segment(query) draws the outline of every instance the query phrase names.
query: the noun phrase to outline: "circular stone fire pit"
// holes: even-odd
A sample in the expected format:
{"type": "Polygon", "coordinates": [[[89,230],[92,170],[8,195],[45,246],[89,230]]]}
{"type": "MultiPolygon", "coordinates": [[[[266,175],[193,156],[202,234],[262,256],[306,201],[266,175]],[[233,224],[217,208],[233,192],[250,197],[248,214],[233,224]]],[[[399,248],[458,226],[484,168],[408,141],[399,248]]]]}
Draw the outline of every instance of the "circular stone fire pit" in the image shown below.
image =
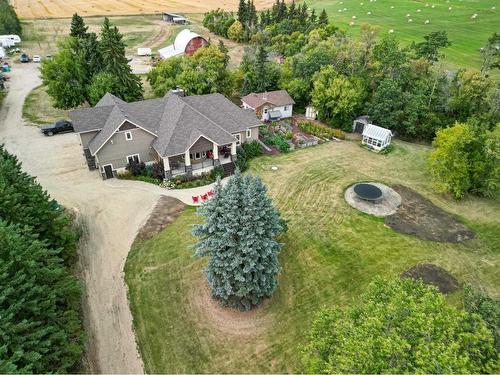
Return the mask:
{"type": "Polygon", "coordinates": [[[352,185],[346,190],[344,196],[347,203],[353,207],[365,213],[380,217],[383,217],[394,214],[397,210],[401,203],[401,196],[393,189],[383,184],[373,182],[364,182],[352,185]]]}
{"type": "Polygon", "coordinates": [[[369,183],[360,183],[355,185],[353,189],[356,196],[360,199],[376,203],[382,200],[383,196],[382,190],[378,187],[373,184],[369,183]]]}

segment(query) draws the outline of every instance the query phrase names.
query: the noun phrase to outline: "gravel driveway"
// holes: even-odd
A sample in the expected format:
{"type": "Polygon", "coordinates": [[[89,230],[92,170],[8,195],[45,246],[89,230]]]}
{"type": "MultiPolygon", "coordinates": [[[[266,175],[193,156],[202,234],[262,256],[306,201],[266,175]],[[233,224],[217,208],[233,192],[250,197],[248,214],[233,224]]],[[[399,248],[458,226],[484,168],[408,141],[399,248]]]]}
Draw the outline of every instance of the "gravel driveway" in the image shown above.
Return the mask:
{"type": "Polygon", "coordinates": [[[108,180],[103,182],[96,172],[90,173],[85,164],[78,138],[75,134],[63,134],[52,137],[44,137],[36,127],[25,126],[21,116],[25,96],[40,83],[36,64],[16,64],[11,75],[9,92],[0,111],[0,142],[4,143],[9,151],[17,155],[28,173],[35,176],[45,189],[64,206],[76,209],[87,230],[80,252],[80,260],[85,289],[84,307],[89,336],[89,363],[91,372],[118,373],[143,373],[143,365],[137,350],[132,325],[132,318],[128,303],[126,287],[123,276],[123,268],[129,249],[138,229],[145,221],[161,194],[161,189],[151,189],[129,181],[108,180]]]}

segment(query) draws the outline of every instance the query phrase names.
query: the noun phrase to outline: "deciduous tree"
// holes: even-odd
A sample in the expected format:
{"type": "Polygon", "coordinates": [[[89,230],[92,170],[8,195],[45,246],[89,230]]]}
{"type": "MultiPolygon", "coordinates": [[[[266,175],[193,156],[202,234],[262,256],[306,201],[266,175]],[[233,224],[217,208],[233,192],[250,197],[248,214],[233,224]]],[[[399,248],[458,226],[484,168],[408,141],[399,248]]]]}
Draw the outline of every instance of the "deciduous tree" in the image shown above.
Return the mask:
{"type": "Polygon", "coordinates": [[[435,288],[411,279],[399,279],[391,281],[376,279],[357,303],[344,310],[325,308],[321,310],[314,321],[308,334],[307,343],[303,349],[303,362],[306,373],[483,373],[496,372],[498,368],[497,355],[493,345],[493,336],[479,316],[458,309],[448,304],[435,288]]]}

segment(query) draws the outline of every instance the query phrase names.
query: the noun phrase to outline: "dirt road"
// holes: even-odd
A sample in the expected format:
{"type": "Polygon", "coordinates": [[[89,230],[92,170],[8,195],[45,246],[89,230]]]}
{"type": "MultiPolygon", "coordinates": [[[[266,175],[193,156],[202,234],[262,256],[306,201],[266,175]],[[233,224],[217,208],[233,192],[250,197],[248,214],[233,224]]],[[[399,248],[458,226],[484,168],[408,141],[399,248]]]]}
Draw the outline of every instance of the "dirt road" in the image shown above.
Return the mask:
{"type": "Polygon", "coordinates": [[[9,83],[10,88],[0,111],[0,142],[4,142],[8,150],[19,157],[26,171],[35,176],[45,189],[64,206],[77,210],[80,218],[86,225],[86,233],[80,252],[80,259],[85,289],[84,309],[89,330],[89,354],[90,370],[94,372],[117,373],[143,373],[143,365],[137,350],[123,274],[123,268],[129,249],[138,229],[147,218],[160,195],[159,191],[116,180],[102,181],[96,173],[90,173],[85,165],[78,139],[75,134],[66,134],[49,137],[43,137],[37,128],[23,125],[22,108],[25,97],[33,88],[40,84],[37,67],[33,64],[20,65],[16,64],[9,83]]]}

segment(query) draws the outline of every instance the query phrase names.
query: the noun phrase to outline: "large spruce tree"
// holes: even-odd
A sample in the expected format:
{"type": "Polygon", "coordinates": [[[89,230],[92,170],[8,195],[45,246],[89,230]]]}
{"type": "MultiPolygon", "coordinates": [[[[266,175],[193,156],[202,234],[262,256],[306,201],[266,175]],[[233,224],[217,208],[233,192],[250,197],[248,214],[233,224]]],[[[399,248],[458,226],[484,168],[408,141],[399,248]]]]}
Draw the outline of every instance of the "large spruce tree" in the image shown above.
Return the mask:
{"type": "Polygon", "coordinates": [[[70,36],[78,38],[84,38],[87,36],[87,32],[88,28],[85,24],[85,23],[82,17],[75,13],[72,17],[70,29],[70,36]]]}
{"type": "Polygon", "coordinates": [[[21,35],[22,31],[21,24],[17,15],[13,7],[8,0],[0,0],[0,34],[14,34],[21,35]]]}
{"type": "Polygon", "coordinates": [[[247,175],[243,177],[238,171],[223,188],[219,182],[215,189],[215,196],[198,209],[198,214],[205,219],[205,223],[194,226],[193,232],[199,239],[196,248],[196,256],[207,256],[209,260],[205,272],[212,291],[212,296],[220,301],[222,305],[247,310],[260,303],[263,299],[272,295],[277,285],[277,275],[279,270],[278,257],[282,245],[275,238],[283,231],[284,227],[278,211],[273,205],[271,200],[266,194],[266,187],[259,178],[247,175]]]}
{"type": "Polygon", "coordinates": [[[101,39],[99,45],[100,51],[102,58],[103,72],[111,74],[117,78],[118,84],[113,94],[126,101],[132,101],[141,99],[143,93],[142,84],[140,78],[132,73],[131,68],[125,55],[125,44],[122,36],[117,27],[112,25],[107,17],[105,19],[101,31],[101,39]]]}

